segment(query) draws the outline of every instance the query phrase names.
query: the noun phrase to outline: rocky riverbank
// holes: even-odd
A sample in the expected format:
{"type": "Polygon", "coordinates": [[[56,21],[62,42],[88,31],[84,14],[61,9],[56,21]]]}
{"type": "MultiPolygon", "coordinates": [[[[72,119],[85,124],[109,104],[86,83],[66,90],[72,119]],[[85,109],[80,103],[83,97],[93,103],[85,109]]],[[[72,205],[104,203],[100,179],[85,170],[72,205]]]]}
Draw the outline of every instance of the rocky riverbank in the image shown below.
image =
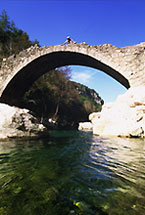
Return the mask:
{"type": "MultiPolygon", "coordinates": [[[[137,87],[131,88],[124,94],[119,96],[115,102],[109,104],[103,105],[102,110],[101,112],[93,113],[89,115],[89,120],[91,121],[92,125],[93,134],[100,135],[118,136],[125,137],[145,137],[145,86],[141,86],[137,87]]],[[[80,130],[85,130],[86,124],[84,124],[84,128],[82,122],[79,127],[80,130]]],[[[91,128],[90,124],[89,127],[91,128]]]]}
{"type": "Polygon", "coordinates": [[[44,132],[45,128],[42,124],[40,124],[38,120],[28,112],[30,111],[26,109],[21,109],[16,107],[12,107],[8,105],[0,103],[0,139],[2,139],[14,137],[33,137],[37,136],[42,132],[44,132]]]}
{"type": "MultiPolygon", "coordinates": [[[[115,102],[113,103],[103,105],[101,112],[93,113],[89,115],[89,120],[92,122],[86,123],[79,123],[79,130],[93,130],[93,134],[98,135],[105,136],[103,135],[126,137],[138,137],[145,138],[145,86],[141,86],[139,87],[131,88],[124,94],[119,96],[115,102]]],[[[29,110],[10,106],[5,104],[0,104],[0,139],[3,139],[11,137],[33,137],[37,136],[45,131],[45,127],[31,114],[29,110]]]]}

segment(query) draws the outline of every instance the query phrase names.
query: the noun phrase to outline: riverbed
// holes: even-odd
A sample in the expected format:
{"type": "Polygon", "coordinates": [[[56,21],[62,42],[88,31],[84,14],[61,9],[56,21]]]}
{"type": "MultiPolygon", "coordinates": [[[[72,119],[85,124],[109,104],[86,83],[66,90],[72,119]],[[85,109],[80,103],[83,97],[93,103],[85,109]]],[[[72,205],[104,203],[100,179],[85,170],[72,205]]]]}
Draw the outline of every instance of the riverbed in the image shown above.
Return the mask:
{"type": "Polygon", "coordinates": [[[73,131],[52,131],[49,138],[41,139],[12,139],[8,141],[0,141],[0,215],[145,215],[145,139],[114,138],[100,137],[94,136],[91,132],[73,131]]]}

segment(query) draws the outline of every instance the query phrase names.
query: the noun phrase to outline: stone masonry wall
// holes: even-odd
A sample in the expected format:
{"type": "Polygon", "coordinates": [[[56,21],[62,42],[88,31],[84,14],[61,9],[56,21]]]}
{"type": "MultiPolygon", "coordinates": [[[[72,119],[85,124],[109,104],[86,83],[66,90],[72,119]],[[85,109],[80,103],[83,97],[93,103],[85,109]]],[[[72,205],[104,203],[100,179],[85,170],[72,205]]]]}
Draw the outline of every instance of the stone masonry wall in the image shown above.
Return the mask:
{"type": "Polygon", "coordinates": [[[85,43],[76,44],[62,45],[51,46],[39,48],[37,45],[31,47],[21,52],[17,56],[13,55],[6,59],[3,59],[0,69],[0,97],[7,85],[16,74],[24,67],[33,61],[41,56],[51,53],[56,52],[71,52],[78,53],[89,56],[109,66],[124,76],[128,80],[131,87],[142,85],[145,85],[145,42],[138,44],[133,46],[125,47],[118,48],[110,44],[107,44],[95,46],[90,46],[85,43]]]}

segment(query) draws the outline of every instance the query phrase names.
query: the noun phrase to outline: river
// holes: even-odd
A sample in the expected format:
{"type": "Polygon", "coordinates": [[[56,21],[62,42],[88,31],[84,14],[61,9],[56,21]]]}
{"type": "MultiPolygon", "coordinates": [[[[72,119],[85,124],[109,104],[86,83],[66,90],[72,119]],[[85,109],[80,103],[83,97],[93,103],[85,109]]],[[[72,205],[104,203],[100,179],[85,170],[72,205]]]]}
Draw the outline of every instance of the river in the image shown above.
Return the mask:
{"type": "Polygon", "coordinates": [[[45,139],[37,139],[33,140],[25,139],[12,139],[8,141],[0,141],[0,215],[145,215],[145,141],[141,139],[107,138],[93,136],[91,132],[67,131],[52,131],[49,138],[45,139]]]}

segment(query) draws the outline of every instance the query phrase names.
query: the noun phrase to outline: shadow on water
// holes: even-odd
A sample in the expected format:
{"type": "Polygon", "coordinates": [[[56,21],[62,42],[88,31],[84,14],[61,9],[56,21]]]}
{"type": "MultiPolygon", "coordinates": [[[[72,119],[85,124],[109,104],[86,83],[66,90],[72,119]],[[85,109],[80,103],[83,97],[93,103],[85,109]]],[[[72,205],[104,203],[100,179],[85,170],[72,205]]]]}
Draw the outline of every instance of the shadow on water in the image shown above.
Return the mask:
{"type": "Polygon", "coordinates": [[[51,135],[49,139],[29,140],[11,140],[0,143],[0,215],[53,215],[102,215],[145,215],[145,190],[144,186],[145,182],[145,145],[144,140],[115,138],[102,138],[94,136],[89,132],[63,131],[52,131],[51,135]]]}

